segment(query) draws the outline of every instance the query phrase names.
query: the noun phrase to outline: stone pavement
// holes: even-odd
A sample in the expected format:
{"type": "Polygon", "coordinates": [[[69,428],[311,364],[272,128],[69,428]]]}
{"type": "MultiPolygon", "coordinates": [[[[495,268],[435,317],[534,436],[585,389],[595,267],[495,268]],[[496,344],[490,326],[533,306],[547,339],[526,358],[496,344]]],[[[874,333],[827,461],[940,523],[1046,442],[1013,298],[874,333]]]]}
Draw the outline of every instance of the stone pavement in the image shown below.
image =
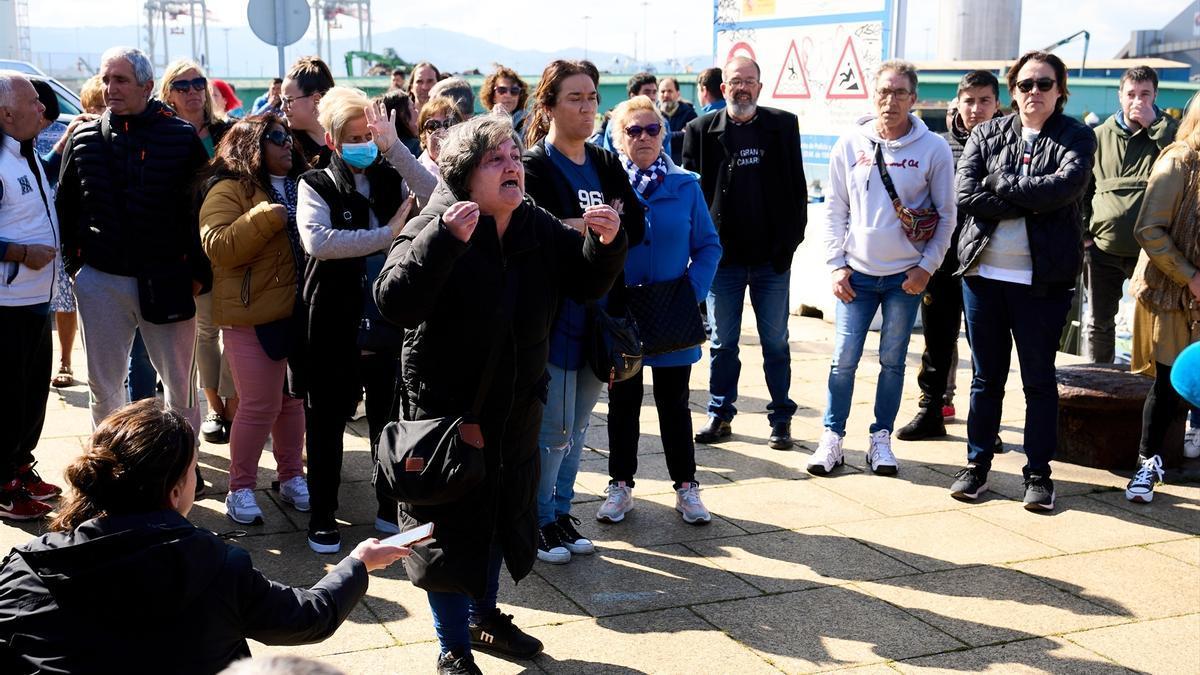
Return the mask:
{"type": "MultiPolygon", "coordinates": [[[[537,563],[533,574],[516,586],[502,574],[501,607],[547,646],[545,653],[528,663],[479,655],[484,673],[789,673],[852,669],[857,673],[979,672],[1200,673],[1200,484],[1170,484],[1160,488],[1152,505],[1130,505],[1122,493],[1128,475],[1056,463],[1057,509],[1050,515],[1031,514],[1020,507],[1023,403],[1015,357],[1001,434],[1011,452],[997,457],[990,480],[993,491],[976,504],[951,500],[947,489],[964,456],[969,360],[959,364],[959,416],[946,440],[893,444],[902,466],[898,478],[877,477],[862,469],[878,366],[874,334],[860,368],[847,440],[847,466],[830,478],[811,477],[802,468],[819,435],[833,329],[825,321],[792,317],[793,396],[801,407],[792,425],[800,447],[784,452],[767,449],[766,393],[751,315],[746,317],[740,407],[731,442],[697,448],[698,478],[714,521],[704,528],[685,525],[675,513],[649,388],[642,412],[643,435],[635,508],[621,525],[600,525],[593,518],[607,480],[605,403],[598,404],[578,480],[577,514],[599,550],[561,567],[537,563]]],[[[321,644],[286,649],[252,645],[255,653],[287,652],[320,658],[353,673],[432,673],[437,652],[425,595],[408,583],[399,564],[373,576],[368,595],[334,636],[321,644]]],[[[269,450],[263,456],[258,484],[267,522],[239,540],[267,576],[294,585],[312,585],[334,559],[311,553],[305,543],[306,517],[284,506],[268,487],[275,474],[269,450]]],[[[90,430],[85,385],[50,393],[50,411],[38,457],[43,475],[56,482],[90,430]]],[[[341,504],[346,548],[371,535],[375,512],[365,420],[348,425],[341,504]]],[[[210,490],[191,513],[194,523],[221,532],[236,528],[224,515],[229,446],[203,445],[200,462],[210,490]]],[[[898,422],[905,423],[916,410],[915,374],[922,340],[917,334],[910,349],[906,394],[898,422]]],[[[707,369],[703,361],[692,372],[694,424],[703,422],[707,369]]],[[[21,543],[42,526],[0,524],[0,549],[21,543]]],[[[76,375],[85,379],[83,354],[76,343],[76,375]]]]}

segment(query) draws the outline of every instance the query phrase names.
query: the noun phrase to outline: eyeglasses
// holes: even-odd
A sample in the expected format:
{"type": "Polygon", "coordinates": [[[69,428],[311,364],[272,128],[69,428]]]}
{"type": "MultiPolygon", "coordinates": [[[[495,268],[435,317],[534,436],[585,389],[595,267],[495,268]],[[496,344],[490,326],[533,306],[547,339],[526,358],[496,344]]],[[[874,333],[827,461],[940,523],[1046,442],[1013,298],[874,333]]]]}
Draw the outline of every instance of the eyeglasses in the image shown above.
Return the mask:
{"type": "Polygon", "coordinates": [[[281,96],[281,102],[283,106],[288,107],[292,105],[296,101],[301,99],[308,98],[316,94],[318,92],[314,92],[307,95],[299,96],[297,97],[281,96]]]}
{"type": "Polygon", "coordinates": [[[208,82],[205,77],[199,77],[189,80],[184,79],[180,80],[175,80],[170,83],[170,89],[176,92],[182,93],[186,93],[190,90],[201,92],[206,90],[208,82]]]}
{"type": "Polygon", "coordinates": [[[759,84],[759,80],[754,78],[747,79],[731,79],[726,83],[731,87],[737,88],[744,87],[753,88],[759,84]]]}
{"type": "Polygon", "coordinates": [[[1044,92],[1050,91],[1056,84],[1056,80],[1051,78],[1038,78],[1036,79],[1030,78],[1016,82],[1016,86],[1019,91],[1023,93],[1028,93],[1036,86],[1039,91],[1044,92]]]}
{"type": "Polygon", "coordinates": [[[501,95],[510,95],[518,96],[523,92],[523,88],[519,86],[505,86],[501,85],[493,87],[494,93],[501,95]]]}
{"type": "Polygon", "coordinates": [[[285,131],[278,129],[267,132],[265,139],[275,145],[282,147],[291,146],[293,142],[292,136],[285,131]]]}
{"type": "Polygon", "coordinates": [[[652,138],[657,137],[662,130],[662,125],[657,123],[652,123],[644,127],[636,125],[625,128],[625,132],[628,137],[632,139],[640,138],[644,132],[648,137],[652,138]]]}
{"type": "Polygon", "coordinates": [[[422,133],[434,133],[440,130],[447,130],[457,123],[457,120],[452,118],[448,118],[440,121],[433,119],[428,120],[422,125],[422,133]]]}
{"type": "Polygon", "coordinates": [[[896,89],[885,88],[876,90],[877,97],[881,99],[886,99],[890,97],[897,98],[907,98],[912,92],[906,89],[896,89]]]}

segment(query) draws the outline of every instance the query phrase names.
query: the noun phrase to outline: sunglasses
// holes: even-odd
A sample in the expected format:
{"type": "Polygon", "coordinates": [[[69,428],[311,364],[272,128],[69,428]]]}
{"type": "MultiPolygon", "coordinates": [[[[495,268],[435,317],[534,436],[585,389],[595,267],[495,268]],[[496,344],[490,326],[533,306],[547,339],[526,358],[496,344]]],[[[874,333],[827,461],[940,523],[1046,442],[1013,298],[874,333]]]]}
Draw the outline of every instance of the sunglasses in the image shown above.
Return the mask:
{"type": "Polygon", "coordinates": [[[187,93],[190,89],[196,91],[206,91],[208,82],[205,77],[198,77],[190,80],[175,80],[170,83],[171,90],[181,93],[187,93]]]}
{"type": "Polygon", "coordinates": [[[500,85],[494,87],[494,93],[501,95],[510,95],[518,96],[523,92],[523,88],[519,86],[512,86],[512,87],[500,85]]]}
{"type": "Polygon", "coordinates": [[[277,129],[268,132],[265,136],[265,139],[275,145],[282,147],[291,146],[293,142],[292,136],[288,133],[282,130],[277,129]]]}
{"type": "Polygon", "coordinates": [[[662,130],[662,125],[657,123],[652,123],[644,127],[636,125],[625,128],[625,132],[629,138],[634,139],[640,138],[644,132],[648,137],[652,138],[657,137],[662,130]]]}
{"type": "Polygon", "coordinates": [[[1016,84],[1017,89],[1023,93],[1028,93],[1036,86],[1039,91],[1044,92],[1050,91],[1056,85],[1056,80],[1049,78],[1042,78],[1034,79],[1031,78],[1019,81],[1016,84]]]}
{"type": "Polygon", "coordinates": [[[448,118],[442,121],[434,120],[427,120],[422,127],[422,131],[425,133],[433,133],[443,129],[447,130],[453,126],[457,121],[452,118],[448,118]]]}

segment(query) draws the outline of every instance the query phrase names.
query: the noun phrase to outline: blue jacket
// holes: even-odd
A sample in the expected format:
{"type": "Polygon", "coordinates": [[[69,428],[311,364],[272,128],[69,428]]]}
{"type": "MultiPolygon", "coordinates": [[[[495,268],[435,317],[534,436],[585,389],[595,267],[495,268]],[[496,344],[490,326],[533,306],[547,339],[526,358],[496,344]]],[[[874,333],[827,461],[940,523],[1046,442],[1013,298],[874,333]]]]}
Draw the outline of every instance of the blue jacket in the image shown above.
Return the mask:
{"type": "MultiPolygon", "coordinates": [[[[632,286],[675,279],[687,272],[699,305],[707,297],[722,253],[722,247],[701,188],[698,175],[677,166],[665,155],[668,171],[663,184],[646,199],[637,194],[646,209],[646,234],[641,244],[629,248],[625,265],[625,283],[632,286]]],[[[697,347],[646,358],[643,365],[668,367],[687,365],[697,362],[701,356],[701,347],[697,347]]]]}

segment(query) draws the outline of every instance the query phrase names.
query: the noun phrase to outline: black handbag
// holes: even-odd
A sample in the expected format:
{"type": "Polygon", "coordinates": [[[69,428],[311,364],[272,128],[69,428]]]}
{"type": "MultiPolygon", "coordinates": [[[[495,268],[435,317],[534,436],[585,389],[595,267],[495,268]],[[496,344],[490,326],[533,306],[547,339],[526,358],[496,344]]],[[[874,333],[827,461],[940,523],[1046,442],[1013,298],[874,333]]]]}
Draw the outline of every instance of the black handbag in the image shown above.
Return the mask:
{"type": "Polygon", "coordinates": [[[181,267],[154,272],[143,272],[137,275],[137,285],[139,305],[142,318],[151,323],[158,324],[166,324],[191,319],[196,312],[192,281],[186,265],[181,267]]]}
{"type": "Polygon", "coordinates": [[[674,352],[703,344],[706,338],[703,323],[697,310],[697,300],[686,273],[676,279],[643,285],[626,287],[626,294],[629,310],[636,320],[642,342],[642,351],[645,356],[654,356],[674,352]]]}
{"type": "Polygon", "coordinates": [[[642,365],[642,346],[637,322],[628,311],[618,316],[613,316],[594,303],[588,303],[588,331],[585,356],[588,363],[596,377],[611,387],[613,383],[625,381],[638,373],[642,365]]]}

